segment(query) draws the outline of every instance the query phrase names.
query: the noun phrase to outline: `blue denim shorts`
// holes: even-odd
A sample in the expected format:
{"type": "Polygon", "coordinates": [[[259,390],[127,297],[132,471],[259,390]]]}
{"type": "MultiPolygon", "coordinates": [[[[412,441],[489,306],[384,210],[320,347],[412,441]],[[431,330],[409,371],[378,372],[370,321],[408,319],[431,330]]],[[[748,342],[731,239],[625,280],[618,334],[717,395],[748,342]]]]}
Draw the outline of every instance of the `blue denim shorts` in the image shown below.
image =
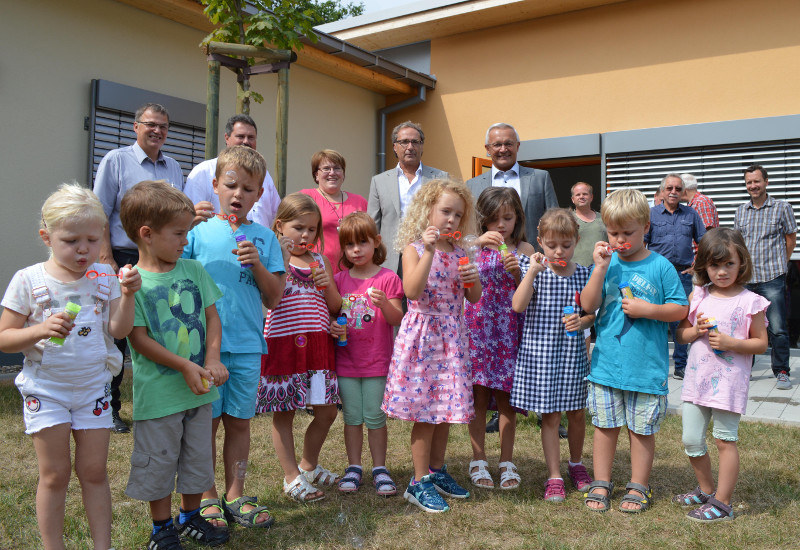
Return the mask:
{"type": "Polygon", "coordinates": [[[600,428],[616,428],[626,425],[631,432],[642,435],[652,435],[658,432],[661,422],[666,415],[667,407],[667,396],[618,389],[594,383],[590,381],[588,385],[587,407],[592,417],[593,425],[600,428]]]}
{"type": "Polygon", "coordinates": [[[212,418],[218,418],[224,413],[235,418],[246,419],[252,418],[255,414],[257,399],[257,394],[261,371],[261,354],[253,353],[234,353],[224,352],[219,355],[221,361],[229,371],[229,378],[224,384],[218,387],[220,398],[212,403],[212,418]]]}

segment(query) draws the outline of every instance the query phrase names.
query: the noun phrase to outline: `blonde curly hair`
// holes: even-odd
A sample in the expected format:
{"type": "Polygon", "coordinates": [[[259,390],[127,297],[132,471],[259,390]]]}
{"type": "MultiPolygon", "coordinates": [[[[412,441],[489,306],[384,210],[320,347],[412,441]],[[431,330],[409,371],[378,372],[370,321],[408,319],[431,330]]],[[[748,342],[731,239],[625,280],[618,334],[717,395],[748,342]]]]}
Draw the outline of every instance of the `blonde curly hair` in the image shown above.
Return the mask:
{"type": "Polygon", "coordinates": [[[458,228],[462,235],[475,234],[477,230],[476,216],[474,206],[474,198],[468,187],[462,182],[449,179],[435,179],[424,183],[420,189],[413,197],[409,206],[402,219],[394,245],[397,252],[402,252],[406,246],[420,239],[424,231],[430,224],[429,220],[432,209],[444,193],[450,193],[462,199],[464,203],[464,212],[458,228]]]}

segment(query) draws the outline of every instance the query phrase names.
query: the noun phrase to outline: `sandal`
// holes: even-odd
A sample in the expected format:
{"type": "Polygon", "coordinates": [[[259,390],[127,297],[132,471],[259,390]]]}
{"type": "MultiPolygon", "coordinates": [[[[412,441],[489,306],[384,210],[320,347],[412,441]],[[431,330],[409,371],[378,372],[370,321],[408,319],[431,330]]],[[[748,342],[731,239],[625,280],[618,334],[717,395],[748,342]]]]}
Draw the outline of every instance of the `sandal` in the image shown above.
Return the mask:
{"type": "Polygon", "coordinates": [[[500,488],[504,490],[510,490],[518,488],[521,482],[521,478],[517,471],[516,465],[509,461],[501,462],[498,465],[501,470],[505,467],[505,471],[501,471],[500,476],[500,488]],[[511,482],[517,482],[510,485],[505,485],[505,483],[510,481],[511,482]]]}
{"type": "Polygon", "coordinates": [[[386,497],[393,496],[398,492],[395,484],[391,478],[386,467],[378,467],[373,469],[372,474],[373,480],[373,484],[378,495],[386,497]]]}
{"type": "Polygon", "coordinates": [[[203,518],[214,526],[220,529],[228,529],[228,522],[226,516],[225,516],[223,507],[219,499],[202,499],[200,507],[200,514],[203,518]],[[219,512],[206,513],[206,511],[211,508],[217,508],[219,512]],[[221,522],[225,525],[214,525],[213,521],[221,522]]]}
{"type": "Polygon", "coordinates": [[[361,483],[363,472],[362,467],[351,466],[346,468],[344,476],[339,480],[338,485],[339,490],[344,493],[352,493],[358,491],[361,483]]]}
{"type": "Polygon", "coordinates": [[[586,493],[584,493],[584,503],[587,507],[589,509],[596,512],[605,512],[610,509],[611,502],[611,498],[614,488],[613,482],[609,482],[598,480],[594,480],[590,485],[586,493]],[[597,502],[603,505],[601,508],[593,508],[588,506],[588,502],[597,502]],[[602,494],[594,492],[595,489],[604,489],[609,493],[605,494],[602,494]]]}
{"type": "Polygon", "coordinates": [[[257,497],[242,496],[229,502],[223,494],[223,509],[227,520],[249,528],[268,528],[274,523],[274,519],[265,506],[259,506],[257,503],[257,497]],[[259,523],[257,520],[261,514],[266,514],[267,520],[259,523]],[[255,507],[248,511],[243,511],[242,508],[249,504],[255,507]]]}
{"type": "Polygon", "coordinates": [[[732,506],[726,505],[712,496],[708,496],[707,502],[700,507],[689,512],[687,516],[690,520],[706,523],[721,521],[728,521],[734,519],[732,506]]]}
{"type": "Polygon", "coordinates": [[[469,463],[469,472],[472,483],[478,487],[486,489],[494,489],[494,483],[488,469],[488,462],[484,460],[474,460],[469,463]],[[490,483],[480,483],[481,480],[488,480],[490,483]],[[473,471],[474,467],[477,470],[473,471]]]}
{"type": "Polygon", "coordinates": [[[637,514],[646,511],[650,506],[652,497],[653,495],[652,490],[648,485],[647,487],[637,483],[630,482],[625,486],[626,493],[621,500],[619,509],[621,512],[637,514]],[[621,507],[625,503],[636,503],[641,507],[629,509],[621,507]],[[641,497],[637,496],[629,491],[634,491],[641,494],[641,497]]]}
{"type": "Polygon", "coordinates": [[[714,497],[715,493],[709,494],[704,493],[699,486],[691,492],[677,495],[672,498],[672,502],[683,507],[696,506],[702,505],[706,503],[710,497],[714,497]]]}
{"type": "Polygon", "coordinates": [[[291,483],[287,483],[284,478],[283,485],[283,490],[286,495],[296,501],[302,503],[308,503],[318,501],[324,499],[325,495],[308,498],[308,495],[316,493],[322,493],[317,488],[310,484],[303,474],[301,472],[291,483]]]}
{"type": "Polygon", "coordinates": [[[301,468],[298,468],[300,472],[306,479],[310,483],[317,483],[326,486],[332,486],[338,483],[339,479],[337,475],[318,464],[313,470],[307,471],[301,468]]]}

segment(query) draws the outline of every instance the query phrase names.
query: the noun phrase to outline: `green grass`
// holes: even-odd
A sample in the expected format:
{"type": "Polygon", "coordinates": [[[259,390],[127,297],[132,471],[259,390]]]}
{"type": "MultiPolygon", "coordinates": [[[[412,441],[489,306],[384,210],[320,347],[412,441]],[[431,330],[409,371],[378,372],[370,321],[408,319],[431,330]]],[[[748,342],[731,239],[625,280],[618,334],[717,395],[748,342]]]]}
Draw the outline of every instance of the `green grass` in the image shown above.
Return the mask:
{"type": "MultiPolygon", "coordinates": [[[[800,429],[744,422],[740,427],[741,475],[734,498],[735,522],[702,526],[685,519],[685,511],[669,503],[673,494],[693,489],[697,485],[681,444],[681,418],[668,417],[656,439],[656,456],[651,482],[655,492],[654,508],[642,515],[627,515],[614,510],[602,515],[585,510],[580,494],[568,489],[566,502],[557,506],[541,500],[546,470],[542,457],[539,429],[532,420],[520,417],[514,459],[524,480],[518,491],[476,490],[467,501],[451,501],[452,510],[445,514],[426,514],[405,502],[400,495],[387,499],[375,496],[368,474],[359,493],[344,496],[328,489],[326,500],[303,507],[282,495],[280,469],[271,443],[271,418],[267,414],[253,419],[251,457],[246,489],[269,507],[277,522],[268,532],[233,527],[228,549],[277,548],[310,549],[387,548],[444,549],[525,548],[634,548],[800,548],[800,473],[797,456],[800,445],[800,429]]],[[[37,475],[36,460],[31,439],[24,434],[21,398],[11,381],[0,383],[0,431],[3,443],[0,464],[0,549],[40,549],[34,503],[37,475]]],[[[124,495],[133,438],[129,435],[112,435],[109,466],[113,504],[113,541],[117,550],[145,548],[150,528],[147,505],[124,495]]],[[[409,447],[410,423],[389,421],[390,442],[388,464],[401,493],[412,472],[409,447]]],[[[77,481],[74,476],[69,487],[65,531],[69,549],[92,548],[77,481]]],[[[466,427],[452,428],[448,452],[448,468],[458,481],[473,490],[466,471],[471,454],[466,427]]],[[[337,418],[322,452],[321,464],[341,474],[346,466],[341,418],[337,418]]],[[[614,467],[615,507],[630,476],[628,442],[622,435],[614,467]]],[[[490,469],[496,482],[499,447],[496,433],[486,435],[490,469]]],[[[296,442],[300,442],[310,417],[300,412],[296,420],[296,442]]],[[[130,418],[130,382],[125,379],[123,416],[130,418]]],[[[592,426],[588,428],[584,457],[590,467],[592,426]]],[[[716,465],[716,451],[710,440],[712,462],[716,465]]],[[[562,457],[566,458],[566,442],[562,441],[562,457]]],[[[365,450],[365,468],[372,468],[365,450]]],[[[187,542],[185,548],[200,548],[187,542]]]]}

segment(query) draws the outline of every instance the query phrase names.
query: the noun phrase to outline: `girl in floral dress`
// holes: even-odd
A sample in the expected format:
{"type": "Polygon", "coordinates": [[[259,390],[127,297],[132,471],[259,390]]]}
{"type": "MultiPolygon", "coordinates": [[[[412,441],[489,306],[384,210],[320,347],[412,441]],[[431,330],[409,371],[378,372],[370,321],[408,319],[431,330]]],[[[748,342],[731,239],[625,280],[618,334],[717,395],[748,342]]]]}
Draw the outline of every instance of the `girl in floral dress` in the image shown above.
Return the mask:
{"type": "Polygon", "coordinates": [[[457,245],[460,235],[474,230],[474,212],[471,193],[464,184],[446,180],[433,180],[424,184],[414,197],[403,219],[395,245],[402,252],[403,286],[408,302],[408,312],[403,319],[394,347],[382,408],[389,416],[414,422],[411,435],[411,446],[414,474],[403,497],[427,512],[444,512],[450,509],[440,494],[456,498],[468,498],[469,492],[457,484],[447,471],[444,461],[450,423],[470,423],[474,415],[466,329],[463,312],[464,297],[473,304],[481,298],[481,282],[475,264],[458,265],[465,251],[457,245]]]}
{"type": "Polygon", "coordinates": [[[485,448],[485,419],[490,400],[494,401],[500,414],[500,489],[514,489],[519,486],[520,478],[516,471],[516,466],[511,462],[516,429],[516,411],[509,402],[524,316],[513,311],[511,305],[513,295],[520,281],[519,254],[529,256],[535,252],[533,246],[524,241],[525,217],[519,196],[513,188],[493,187],[484,190],[479,197],[476,206],[482,233],[480,240],[481,248],[477,260],[483,291],[481,298],[476,304],[466,304],[465,316],[469,332],[471,368],[474,398],[475,416],[469,427],[474,459],[469,464],[470,476],[473,484],[479,487],[491,489],[494,483],[488,469],[485,448]]]}
{"type": "Polygon", "coordinates": [[[268,346],[268,354],[263,356],[257,412],[273,412],[273,443],[284,473],[283,489],[287,496],[300,502],[309,502],[324,499],[324,494],[311,484],[332,485],[338,482],[338,477],[318,464],[320,451],[336,415],[339,397],[333,341],[330,334],[330,314],[341,308],[341,297],[335,285],[330,267],[322,255],[312,251],[318,244],[322,229],[320,210],[308,195],[295,193],[286,197],[279,206],[273,228],[283,246],[288,246],[291,254],[285,289],[280,302],[274,310],[268,311],[264,331],[268,346]],[[306,431],[300,464],[296,461],[292,428],[295,410],[314,407],[314,418],[306,431]]]}

